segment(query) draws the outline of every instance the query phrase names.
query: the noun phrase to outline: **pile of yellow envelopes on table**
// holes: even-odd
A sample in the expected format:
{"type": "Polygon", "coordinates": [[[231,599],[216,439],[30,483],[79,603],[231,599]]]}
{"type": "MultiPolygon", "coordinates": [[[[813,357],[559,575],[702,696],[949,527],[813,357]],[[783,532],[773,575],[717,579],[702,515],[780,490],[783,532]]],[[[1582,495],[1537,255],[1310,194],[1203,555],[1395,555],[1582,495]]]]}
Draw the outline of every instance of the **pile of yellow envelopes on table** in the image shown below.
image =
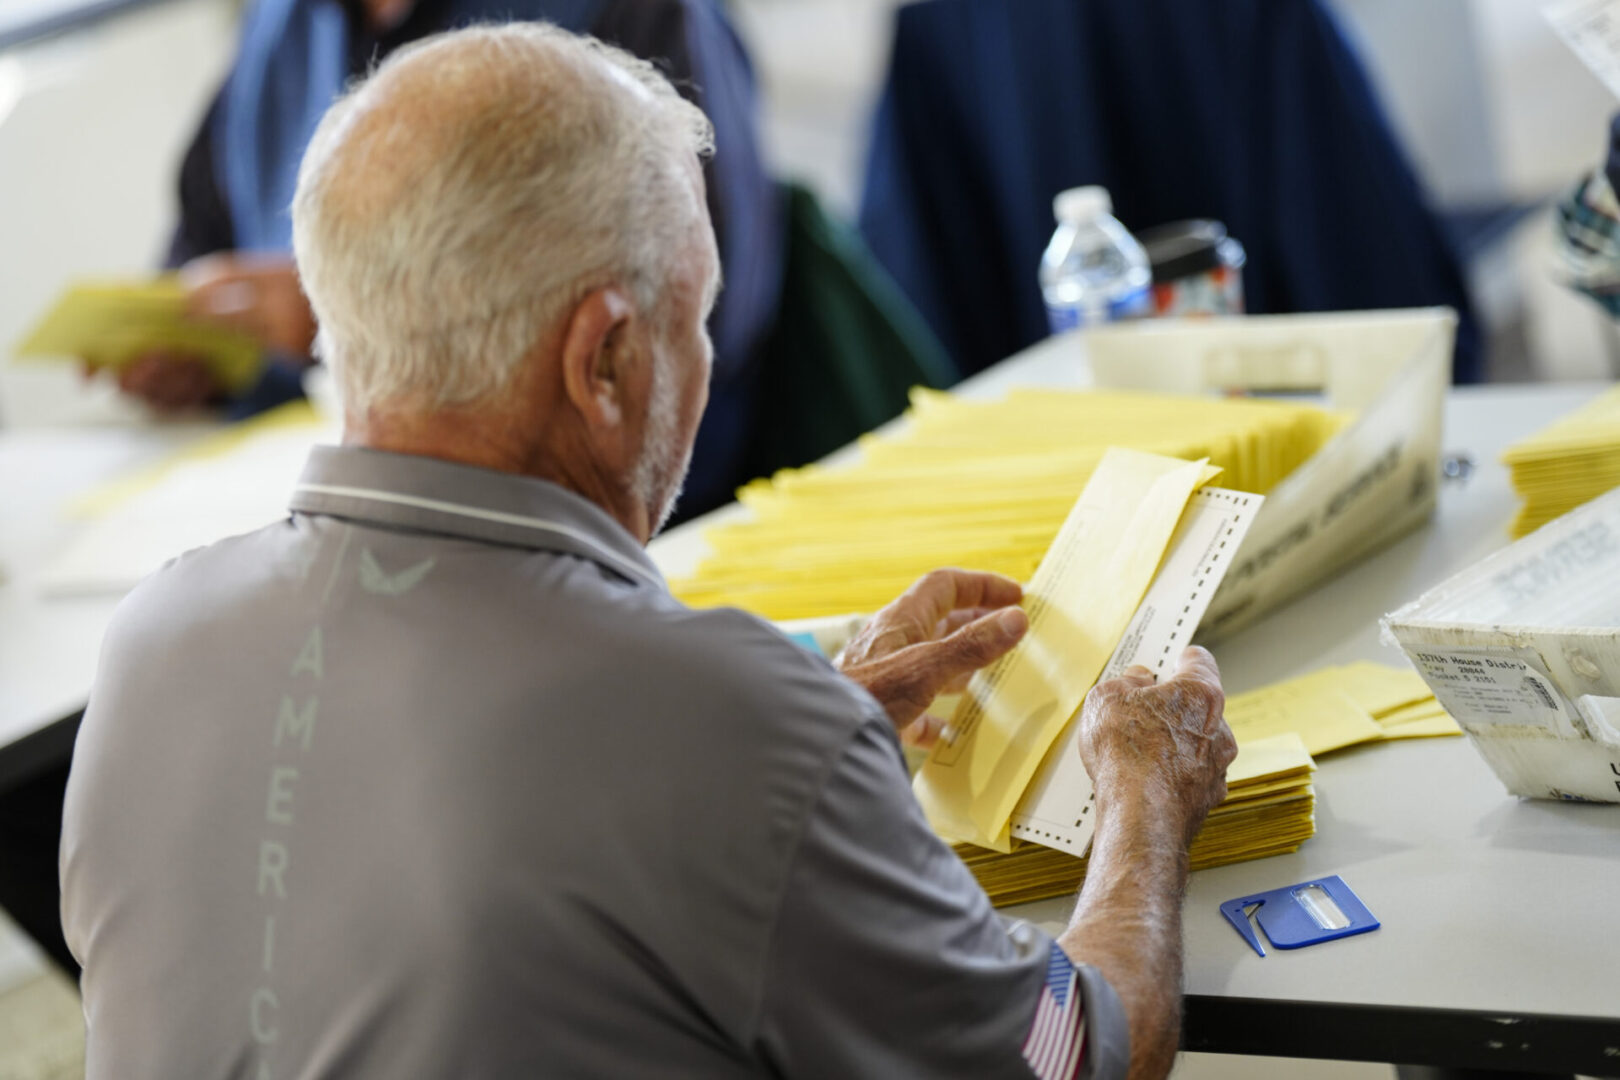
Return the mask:
{"type": "Polygon", "coordinates": [[[695,607],[734,605],[777,621],[876,610],[930,569],[945,565],[991,570],[1027,581],[1057,534],[1081,490],[1111,445],[1184,459],[1206,458],[1221,471],[1225,488],[1263,494],[1309,458],[1347,422],[1347,415],[1306,405],[1268,400],[1169,395],[1129,391],[1072,391],[1021,389],[997,401],[971,401],[936,391],[917,391],[901,429],[861,440],[859,462],[790,470],[744,487],[738,499],[752,511],[751,520],[714,527],[704,536],[712,552],[691,577],[672,581],[673,593],[695,607]]]}
{"type": "MultiPolygon", "coordinates": [[[[1292,852],[1314,834],[1313,755],[1365,742],[1461,734],[1460,728],[1435,699],[1424,680],[1411,669],[1359,662],[1325,669],[1228,698],[1225,715],[1239,743],[1239,755],[1227,772],[1228,798],[1210,814],[1189,852],[1193,870],[1292,852]]],[[[1072,895],[1085,878],[1086,858],[1035,843],[1015,841],[1007,853],[964,842],[954,848],[997,906],[1072,895]]]]}
{"type": "MultiPolygon", "coordinates": [[[[1209,486],[1219,471],[1209,465],[1116,448],[1106,451],[1025,590],[1030,629],[1014,651],[975,675],[955,706],[949,725],[914,777],[914,791],[932,826],[955,847],[996,904],[1017,902],[1070,892],[1083,874],[1095,821],[1093,787],[1079,754],[1077,712],[1092,684],[1140,664],[1159,677],[1170,677],[1264,498],[1209,486]]],[[[1230,774],[1231,796],[1209,821],[1196,852],[1199,866],[1294,850],[1313,830],[1312,760],[1298,735],[1286,734],[1250,744],[1230,774]]]]}
{"type": "MultiPolygon", "coordinates": [[[[1195,870],[1292,852],[1314,834],[1314,791],[1311,781],[1316,766],[1298,735],[1286,733],[1243,744],[1227,775],[1228,796],[1209,816],[1190,849],[1190,867],[1195,870]]],[[[1034,843],[1019,841],[1006,853],[961,842],[954,848],[997,907],[1074,894],[1084,880],[1089,858],[1034,843]]]]}
{"type": "Polygon", "coordinates": [[[1620,388],[1616,388],[1509,448],[1502,459],[1510,468],[1512,484],[1525,500],[1511,527],[1512,536],[1520,538],[1580,505],[1620,485],[1620,388]]]}
{"type": "Polygon", "coordinates": [[[236,394],[251,387],[263,367],[261,346],[249,335],[187,316],[187,291],[176,276],[169,275],[150,280],[80,283],[69,288],[14,349],[19,359],[41,362],[81,361],[94,368],[123,368],[149,352],[162,351],[194,356],[204,361],[227,390],[236,394]]]}

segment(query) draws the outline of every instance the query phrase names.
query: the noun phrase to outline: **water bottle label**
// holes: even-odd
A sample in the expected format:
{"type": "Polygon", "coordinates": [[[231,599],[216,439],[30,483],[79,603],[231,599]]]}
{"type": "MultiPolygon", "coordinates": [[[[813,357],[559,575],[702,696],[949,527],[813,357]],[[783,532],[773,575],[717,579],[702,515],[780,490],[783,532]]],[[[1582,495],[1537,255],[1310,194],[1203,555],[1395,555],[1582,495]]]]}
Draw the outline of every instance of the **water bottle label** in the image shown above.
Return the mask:
{"type": "Polygon", "coordinates": [[[1052,334],[1058,334],[1077,329],[1082,325],[1082,317],[1079,305],[1055,305],[1047,304],[1046,308],[1052,334]]]}
{"type": "Polygon", "coordinates": [[[1046,305],[1051,333],[1057,334],[1098,324],[1146,316],[1152,312],[1152,295],[1150,290],[1145,286],[1110,301],[1104,309],[1094,305],[1076,304],[1046,305]]]}
{"type": "Polygon", "coordinates": [[[1108,320],[1113,321],[1142,317],[1152,312],[1152,300],[1150,287],[1143,286],[1134,291],[1111,301],[1108,310],[1108,320]]]}

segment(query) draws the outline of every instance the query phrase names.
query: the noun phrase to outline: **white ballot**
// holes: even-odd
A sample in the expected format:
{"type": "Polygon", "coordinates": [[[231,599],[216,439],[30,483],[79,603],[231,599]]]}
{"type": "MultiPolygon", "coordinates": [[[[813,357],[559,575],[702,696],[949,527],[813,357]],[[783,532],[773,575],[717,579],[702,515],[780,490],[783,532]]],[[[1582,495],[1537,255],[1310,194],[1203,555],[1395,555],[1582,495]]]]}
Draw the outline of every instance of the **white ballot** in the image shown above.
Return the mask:
{"type": "MultiPolygon", "coordinates": [[[[1162,678],[1170,673],[1191,638],[1264,500],[1263,496],[1206,487],[1193,495],[1148,593],[1100,678],[1116,678],[1132,665],[1143,665],[1162,678]]],[[[1078,719],[1076,714],[1048,753],[1012,816],[1011,836],[1078,855],[1086,853],[1094,830],[1093,785],[1080,759],[1078,719]]]]}

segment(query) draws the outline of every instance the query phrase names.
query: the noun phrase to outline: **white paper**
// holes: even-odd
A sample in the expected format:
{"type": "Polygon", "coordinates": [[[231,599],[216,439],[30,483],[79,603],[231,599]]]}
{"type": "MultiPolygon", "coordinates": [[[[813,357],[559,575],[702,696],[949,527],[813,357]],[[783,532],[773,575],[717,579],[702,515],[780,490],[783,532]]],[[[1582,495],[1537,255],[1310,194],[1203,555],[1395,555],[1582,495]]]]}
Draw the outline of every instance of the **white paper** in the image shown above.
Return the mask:
{"type": "Polygon", "coordinates": [[[1555,31],[1576,54],[1590,71],[1605,84],[1611,92],[1620,98],[1620,0],[1566,0],[1546,7],[1543,12],[1555,31]]]}
{"type": "Polygon", "coordinates": [[[1572,737],[1577,733],[1571,718],[1572,710],[1549,675],[1525,655],[1531,651],[1509,647],[1428,646],[1408,650],[1408,655],[1445,709],[1466,729],[1485,727],[1533,728],[1572,737]]]}
{"type": "MultiPolygon", "coordinates": [[[[1263,496],[1207,487],[1193,495],[1150,588],[1100,678],[1112,679],[1136,663],[1147,667],[1161,677],[1168,675],[1191,638],[1264,500],[1263,496]]],[[[1080,856],[1089,847],[1094,824],[1092,811],[1093,787],[1079,756],[1077,718],[1072,718],[1041,765],[1012,818],[1012,836],[1080,856]]]]}

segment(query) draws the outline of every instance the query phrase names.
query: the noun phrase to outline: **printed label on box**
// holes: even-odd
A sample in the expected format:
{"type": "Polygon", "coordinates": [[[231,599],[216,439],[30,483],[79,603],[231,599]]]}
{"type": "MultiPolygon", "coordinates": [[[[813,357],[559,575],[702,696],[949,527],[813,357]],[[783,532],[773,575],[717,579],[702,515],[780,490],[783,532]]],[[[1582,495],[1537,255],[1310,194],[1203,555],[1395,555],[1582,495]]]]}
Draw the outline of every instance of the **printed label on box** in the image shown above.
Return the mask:
{"type": "Polygon", "coordinates": [[[1424,645],[1408,649],[1408,654],[1448,712],[1465,728],[1537,727],[1553,735],[1580,737],[1570,707],[1545,671],[1517,649],[1424,645]]]}

